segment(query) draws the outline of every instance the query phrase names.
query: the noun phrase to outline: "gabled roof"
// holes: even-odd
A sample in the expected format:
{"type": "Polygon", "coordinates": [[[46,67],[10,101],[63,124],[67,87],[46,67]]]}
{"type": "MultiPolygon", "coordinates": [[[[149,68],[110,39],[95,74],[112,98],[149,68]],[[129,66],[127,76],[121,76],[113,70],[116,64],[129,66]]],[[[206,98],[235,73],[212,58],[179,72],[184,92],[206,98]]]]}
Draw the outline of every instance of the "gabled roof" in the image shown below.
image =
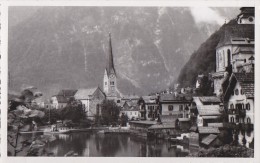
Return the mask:
{"type": "Polygon", "coordinates": [[[79,89],[75,95],[75,99],[89,99],[91,95],[92,96],[97,90],[99,90],[103,93],[99,87],[93,87],[95,88],[83,89],[79,89]]]}
{"type": "Polygon", "coordinates": [[[214,127],[198,127],[198,132],[201,134],[219,134],[220,132],[218,128],[214,127]]]}
{"type": "Polygon", "coordinates": [[[156,103],[157,96],[142,96],[142,97],[146,104],[151,103],[156,103]]]}
{"type": "Polygon", "coordinates": [[[217,128],[222,127],[224,126],[223,123],[208,123],[208,127],[219,127],[217,128]]]}
{"type": "Polygon", "coordinates": [[[213,96],[201,96],[203,97],[199,97],[200,101],[203,103],[221,103],[221,101],[219,97],[213,96]]]}
{"type": "Polygon", "coordinates": [[[247,98],[254,98],[254,73],[246,73],[242,72],[244,73],[232,73],[231,78],[230,76],[229,84],[224,95],[225,95],[224,98],[226,100],[228,100],[230,96],[234,90],[235,87],[237,82],[239,83],[243,91],[247,98]]]}
{"type": "Polygon", "coordinates": [[[206,145],[210,145],[218,136],[213,134],[211,134],[206,137],[202,139],[201,143],[206,145]]]}
{"type": "Polygon", "coordinates": [[[70,97],[75,95],[77,91],[78,90],[70,89],[63,89],[65,90],[60,90],[57,95],[60,96],[70,97]]]}
{"type": "Polygon", "coordinates": [[[58,102],[59,103],[66,103],[70,100],[68,99],[70,98],[62,96],[58,95],[54,96],[54,98],[55,96],[58,102]]]}
{"type": "Polygon", "coordinates": [[[169,94],[163,94],[160,96],[160,100],[158,101],[163,102],[189,102],[193,99],[188,95],[180,94],[181,95],[169,94]]]}
{"type": "Polygon", "coordinates": [[[212,116],[221,115],[220,111],[218,110],[220,110],[220,106],[218,105],[200,105],[202,106],[197,106],[197,108],[199,115],[204,116],[212,116]]]}

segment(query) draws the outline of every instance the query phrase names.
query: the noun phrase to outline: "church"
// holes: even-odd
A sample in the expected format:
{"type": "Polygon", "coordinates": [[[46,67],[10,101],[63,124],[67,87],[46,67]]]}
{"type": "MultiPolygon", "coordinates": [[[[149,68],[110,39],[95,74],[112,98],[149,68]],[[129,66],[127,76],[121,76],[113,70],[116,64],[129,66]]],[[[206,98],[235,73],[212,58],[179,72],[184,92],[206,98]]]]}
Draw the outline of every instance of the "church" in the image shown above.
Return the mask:
{"type": "Polygon", "coordinates": [[[116,103],[119,99],[120,101],[121,94],[118,89],[117,86],[117,76],[114,64],[113,52],[112,45],[111,37],[111,33],[109,33],[109,39],[108,54],[108,58],[107,63],[104,74],[103,83],[103,91],[106,95],[106,98],[109,100],[114,100],[116,103]]]}

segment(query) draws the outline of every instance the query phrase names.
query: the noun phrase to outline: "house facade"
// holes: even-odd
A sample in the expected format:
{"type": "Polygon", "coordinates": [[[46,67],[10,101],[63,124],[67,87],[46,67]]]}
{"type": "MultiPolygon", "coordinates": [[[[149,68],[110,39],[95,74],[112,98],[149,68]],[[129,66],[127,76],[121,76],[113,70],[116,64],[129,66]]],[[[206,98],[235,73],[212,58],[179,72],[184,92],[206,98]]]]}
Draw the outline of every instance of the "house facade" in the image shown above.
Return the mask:
{"type": "Polygon", "coordinates": [[[230,78],[229,86],[228,87],[225,93],[224,99],[227,104],[228,108],[228,119],[230,123],[234,123],[239,124],[239,123],[244,124],[254,124],[254,73],[233,73],[230,78]]]}
{"type": "Polygon", "coordinates": [[[192,99],[191,97],[182,95],[168,94],[162,94],[159,99],[160,113],[162,115],[172,115],[176,117],[177,118],[190,118],[190,111],[188,106],[190,103],[192,99]]]}

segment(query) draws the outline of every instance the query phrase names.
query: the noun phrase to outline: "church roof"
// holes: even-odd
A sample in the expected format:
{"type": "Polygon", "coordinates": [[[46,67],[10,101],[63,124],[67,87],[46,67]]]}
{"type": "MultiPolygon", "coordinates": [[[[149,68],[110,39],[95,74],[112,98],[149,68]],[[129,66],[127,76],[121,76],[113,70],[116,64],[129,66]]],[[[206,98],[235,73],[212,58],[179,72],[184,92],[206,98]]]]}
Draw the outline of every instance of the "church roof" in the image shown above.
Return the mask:
{"type": "Polygon", "coordinates": [[[218,48],[222,46],[232,44],[236,44],[235,41],[235,40],[244,41],[242,42],[249,41],[251,40],[249,39],[254,39],[254,24],[239,24],[236,22],[229,24],[225,24],[223,28],[224,28],[224,32],[223,32],[219,42],[216,48],[218,48]]]}
{"type": "Polygon", "coordinates": [[[79,89],[75,95],[75,99],[85,99],[89,98],[89,96],[93,95],[98,88],[99,90],[99,87],[93,87],[95,88],[83,89],[79,89]]]}
{"type": "Polygon", "coordinates": [[[65,90],[60,90],[57,95],[57,96],[61,96],[68,97],[74,96],[77,91],[78,90],[63,89],[65,90]]]}
{"type": "Polygon", "coordinates": [[[108,49],[109,47],[108,52],[108,61],[106,69],[108,75],[112,74],[116,75],[116,72],[114,66],[113,53],[112,46],[111,35],[109,32],[109,45],[108,49]]]}

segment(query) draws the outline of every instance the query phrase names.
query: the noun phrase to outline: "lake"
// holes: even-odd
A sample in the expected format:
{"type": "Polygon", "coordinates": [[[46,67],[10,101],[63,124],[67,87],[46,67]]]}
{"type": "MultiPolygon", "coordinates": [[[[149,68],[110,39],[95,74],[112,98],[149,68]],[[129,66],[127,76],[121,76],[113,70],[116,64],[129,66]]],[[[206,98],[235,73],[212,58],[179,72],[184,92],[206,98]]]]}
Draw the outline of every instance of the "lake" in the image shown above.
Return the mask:
{"type": "MultiPolygon", "coordinates": [[[[103,134],[82,132],[81,133],[61,134],[53,135],[57,139],[47,144],[46,147],[49,151],[53,152],[55,156],[63,156],[69,152],[72,151],[78,154],[78,156],[89,157],[183,157],[187,156],[189,152],[188,145],[184,146],[181,145],[171,146],[169,142],[165,140],[149,140],[142,138],[130,135],[122,134],[103,134]]],[[[32,139],[32,137],[42,134],[23,134],[21,139],[32,139]]]]}

